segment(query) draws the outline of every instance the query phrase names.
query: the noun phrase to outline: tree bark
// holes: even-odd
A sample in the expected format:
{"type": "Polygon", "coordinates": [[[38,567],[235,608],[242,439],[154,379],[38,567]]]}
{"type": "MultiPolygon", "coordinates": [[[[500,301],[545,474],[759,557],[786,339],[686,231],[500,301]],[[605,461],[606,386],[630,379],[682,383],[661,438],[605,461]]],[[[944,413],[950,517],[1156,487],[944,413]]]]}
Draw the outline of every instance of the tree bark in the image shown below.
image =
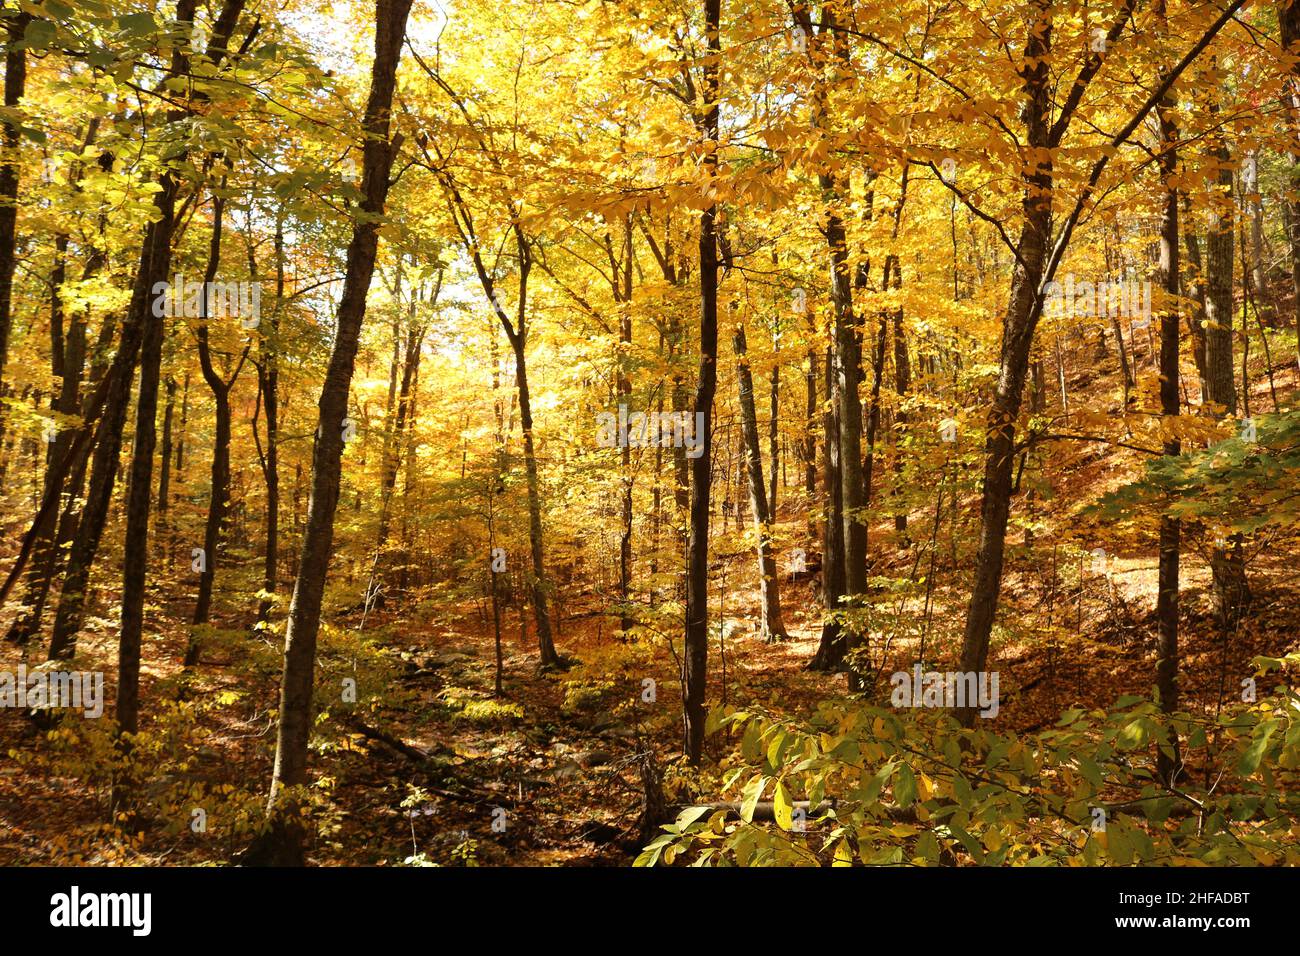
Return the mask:
{"type": "MultiPolygon", "coordinates": [[[[212,394],[214,405],[215,431],[210,480],[209,506],[205,524],[203,551],[205,562],[200,575],[198,592],[184,666],[191,667],[198,663],[201,647],[200,627],[210,620],[212,598],[219,555],[225,537],[230,495],[230,447],[232,428],[230,393],[241,371],[249,351],[246,347],[229,379],[224,379],[213,365],[209,340],[210,317],[206,310],[211,298],[205,294],[203,316],[197,331],[198,347],[202,374],[212,394]]],[[[211,288],[219,269],[225,200],[216,195],[213,202],[213,223],[208,265],[205,274],[205,290],[211,288]]]]}
{"type": "MultiPolygon", "coordinates": [[[[1035,307],[1043,277],[1051,227],[1053,175],[1049,149],[1049,74],[1047,62],[1051,48],[1051,5],[1041,0],[1025,46],[1025,65],[1022,72],[1028,147],[1037,153],[1039,160],[1025,158],[1023,209],[1024,221],[1017,245],[1017,256],[1005,318],[998,377],[986,427],[984,479],[981,507],[981,532],[963,642],[961,670],[978,673],[985,669],[989,640],[998,604],[1011,492],[1016,425],[1038,313],[1035,307]]],[[[964,726],[973,726],[977,711],[972,707],[957,712],[964,726]]]]}
{"type": "Polygon", "coordinates": [[[770,483],[768,495],[769,518],[772,522],[776,522],[779,462],[779,413],[780,379],[779,342],[774,340],[774,350],[773,365],[769,377],[769,408],[770,412],[768,434],[770,473],[770,483]]]}
{"type": "MultiPolygon", "coordinates": [[[[1283,210],[1289,245],[1294,301],[1294,323],[1296,334],[1296,363],[1300,368],[1300,151],[1292,150],[1291,155],[1290,185],[1291,196],[1283,200],[1283,210]]],[[[1300,140],[1300,3],[1293,1],[1281,5],[1278,11],[1282,44],[1291,56],[1296,57],[1292,64],[1288,87],[1283,95],[1294,138],[1300,140]]]]}
{"type": "Polygon", "coordinates": [[[261,361],[257,367],[259,389],[266,416],[266,445],[261,460],[266,493],[263,568],[263,597],[259,604],[257,627],[264,629],[269,621],[278,584],[280,485],[279,462],[279,335],[285,285],[283,211],[277,217],[273,243],[276,274],[275,299],[269,320],[269,334],[261,328],[261,361]]]}
{"type": "MultiPolygon", "coordinates": [[[[708,572],[710,485],[713,429],[712,416],[717,378],[718,298],[718,259],[715,205],[710,205],[701,212],[699,238],[700,298],[700,358],[697,385],[692,407],[696,424],[703,424],[699,456],[690,461],[690,496],[687,547],[687,587],[683,681],[685,754],[692,765],[699,765],[703,752],[708,645],[708,572]]],[[[704,28],[708,54],[702,65],[702,115],[696,119],[706,147],[702,164],[705,177],[711,180],[717,173],[717,150],[719,138],[720,36],[721,0],[703,0],[704,28]]]]}
{"type": "Polygon", "coordinates": [[[294,821],[298,801],[284,791],[307,784],[307,756],[312,723],[315,652],[340,489],[343,429],[359,337],[366,310],[366,299],[373,273],[395,149],[388,135],[396,76],[411,0],[376,0],[374,50],[370,87],[364,118],[362,197],[347,253],[345,279],[337,317],[337,332],[327,374],[319,402],[319,418],[314,449],[309,511],[297,576],[287,622],[276,755],[268,805],[275,822],[264,841],[252,848],[251,861],[300,866],[303,860],[302,827],[294,821]]]}
{"type": "MultiPolygon", "coordinates": [[[[1162,451],[1168,456],[1179,456],[1182,446],[1171,426],[1180,409],[1180,331],[1178,297],[1180,289],[1179,262],[1179,191],[1176,185],[1179,132],[1175,119],[1176,99],[1171,92],[1157,108],[1161,142],[1160,171],[1164,193],[1160,230],[1160,279],[1165,299],[1160,312],[1160,401],[1167,431],[1162,451]]],[[[1157,642],[1156,684],[1162,711],[1171,715],[1178,707],[1178,647],[1180,548],[1180,523],[1176,517],[1162,515],[1160,520],[1157,610],[1158,633],[1157,642]]],[[[1159,746],[1157,753],[1157,775],[1171,786],[1177,781],[1182,766],[1177,731],[1171,725],[1169,750],[1159,746]]],[[[1165,13],[1164,0],[1156,0],[1156,13],[1163,23],[1165,13]]]]}
{"type": "MultiPolygon", "coordinates": [[[[26,28],[31,21],[31,14],[22,11],[6,9],[1,15],[4,19],[7,39],[5,61],[4,104],[10,115],[3,120],[3,140],[5,160],[0,166],[0,399],[4,394],[4,377],[12,328],[12,291],[16,260],[16,228],[18,204],[19,174],[18,150],[21,137],[20,124],[13,114],[19,110],[26,86],[26,48],[23,42],[26,28]]],[[[5,431],[4,415],[0,413],[0,439],[5,431]]]]}
{"type": "MultiPolygon", "coordinates": [[[[1234,179],[1228,147],[1220,135],[1212,139],[1211,153],[1218,168],[1216,197],[1221,204],[1216,210],[1206,240],[1206,338],[1207,402],[1212,403],[1215,418],[1235,417],[1238,405],[1234,373],[1233,346],[1234,211],[1233,204],[1234,179]]],[[[1213,548],[1211,563],[1217,614],[1222,627],[1228,631],[1235,625],[1249,596],[1240,541],[1235,539],[1229,546],[1213,548]]],[[[1219,114],[1218,101],[1211,101],[1210,112],[1213,118],[1219,114]]]]}
{"type": "Polygon", "coordinates": [[[779,581],[771,534],[771,517],[765,491],[752,376],[748,361],[745,331],[741,326],[733,336],[733,349],[737,357],[739,396],[751,508],[754,518],[757,543],[761,602],[760,635],[765,642],[772,643],[789,639],[782,620],[779,592],[779,581]]]}

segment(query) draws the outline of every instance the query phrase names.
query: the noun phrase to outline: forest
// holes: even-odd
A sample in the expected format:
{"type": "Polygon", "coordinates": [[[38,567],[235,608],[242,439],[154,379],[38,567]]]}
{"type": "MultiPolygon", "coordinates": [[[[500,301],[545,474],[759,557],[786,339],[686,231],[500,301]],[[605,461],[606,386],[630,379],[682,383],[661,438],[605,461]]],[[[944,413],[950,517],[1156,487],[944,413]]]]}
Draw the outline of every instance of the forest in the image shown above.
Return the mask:
{"type": "Polygon", "coordinates": [[[32,867],[1287,867],[1300,859],[1300,0],[4,0],[0,172],[0,865],[32,867]]]}

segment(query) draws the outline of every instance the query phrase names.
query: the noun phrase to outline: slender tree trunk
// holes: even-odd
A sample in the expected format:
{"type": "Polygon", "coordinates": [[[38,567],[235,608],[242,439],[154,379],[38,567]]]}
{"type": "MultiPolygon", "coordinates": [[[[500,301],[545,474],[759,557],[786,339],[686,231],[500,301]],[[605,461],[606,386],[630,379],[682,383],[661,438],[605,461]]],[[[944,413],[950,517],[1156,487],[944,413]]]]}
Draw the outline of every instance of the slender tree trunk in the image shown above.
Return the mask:
{"type": "MultiPolygon", "coordinates": [[[[838,413],[833,402],[828,401],[823,412],[823,426],[822,459],[824,516],[823,523],[822,598],[825,613],[817,652],[808,665],[809,669],[830,672],[841,667],[846,651],[846,642],[839,614],[845,586],[843,555],[844,524],[842,518],[843,505],[838,434],[838,413]]],[[[824,393],[832,395],[836,361],[833,348],[827,347],[824,363],[824,393]]]]}
{"type": "MultiPolygon", "coordinates": [[[[718,298],[718,264],[715,204],[701,212],[699,242],[700,294],[700,360],[697,386],[692,409],[697,426],[703,424],[703,435],[698,435],[700,455],[690,461],[690,513],[687,546],[687,590],[683,681],[685,754],[694,766],[701,761],[704,741],[708,643],[708,586],[710,482],[712,455],[712,414],[717,380],[718,298]]],[[[704,26],[708,56],[703,62],[701,91],[703,116],[700,128],[706,147],[702,164],[707,178],[716,176],[719,133],[720,29],[721,0],[703,0],[704,26]]]]}
{"type": "MultiPolygon", "coordinates": [[[[155,423],[165,320],[146,305],[140,362],[140,381],[137,398],[135,431],[126,507],[127,520],[123,543],[123,584],[119,650],[119,683],[117,709],[119,730],[127,735],[138,731],[139,675],[148,557],[148,527],[152,494],[153,461],[156,437],[155,423]]],[[[163,175],[161,195],[168,197],[154,246],[147,290],[153,290],[155,282],[165,282],[170,263],[170,243],[177,183],[169,172],[163,175]]],[[[178,19],[189,20],[193,15],[182,17],[178,8],[178,19]]]]}
{"type": "Polygon", "coordinates": [[[181,388],[181,410],[178,439],[176,443],[175,474],[178,481],[184,481],[185,457],[185,448],[187,435],[188,417],[188,407],[190,376],[190,372],[186,369],[181,388]]]}
{"type": "MultiPolygon", "coordinates": [[[[23,41],[26,28],[31,21],[31,14],[7,8],[0,15],[5,20],[6,40],[4,102],[8,114],[3,121],[3,141],[5,160],[0,166],[0,398],[4,397],[4,377],[12,328],[12,290],[16,259],[16,227],[18,206],[20,122],[17,116],[26,86],[26,47],[23,41]]],[[[0,411],[0,440],[5,430],[4,414],[0,411]]]]}
{"type": "MultiPolygon", "coordinates": [[[[1161,411],[1170,425],[1179,412],[1179,289],[1179,196],[1176,184],[1179,132],[1174,117],[1176,98],[1170,93],[1157,109],[1161,138],[1160,169],[1164,194],[1160,233],[1160,278],[1165,298],[1160,314],[1160,389],[1161,411]]],[[[1178,646],[1180,547],[1180,525],[1177,518],[1163,514],[1160,521],[1157,614],[1158,625],[1156,679],[1162,712],[1171,715],[1178,707],[1178,646]]],[[[1178,778],[1181,761],[1177,732],[1171,727],[1170,749],[1158,748],[1157,771],[1160,778],[1172,786],[1178,778]]],[[[1162,449],[1165,455],[1173,457],[1181,454],[1181,444],[1171,426],[1162,449]]],[[[1164,20],[1164,0],[1157,0],[1157,15],[1164,20]]]]}
{"type": "Polygon", "coordinates": [[[274,244],[276,283],[275,300],[269,322],[269,335],[261,334],[261,361],[258,367],[259,385],[266,416],[266,444],[262,466],[266,492],[263,576],[263,597],[259,604],[257,626],[264,629],[269,621],[278,584],[280,485],[279,462],[279,333],[285,281],[283,215],[277,216],[274,244]]]}
{"type": "MultiPolygon", "coordinates": [[[[1236,416],[1237,404],[1233,355],[1233,310],[1234,236],[1233,175],[1228,145],[1220,136],[1212,140],[1211,153],[1218,166],[1216,197],[1220,203],[1206,239],[1206,337],[1207,401],[1213,405],[1213,414],[1219,418],[1236,416]]],[[[1239,618],[1249,593],[1239,539],[1228,545],[1214,548],[1211,563],[1219,621],[1224,630],[1230,630],[1239,618]]],[[[1211,116],[1220,114],[1216,101],[1211,103],[1211,116]]]]}
{"type": "MultiPolygon", "coordinates": [[[[981,532],[963,642],[961,669],[967,672],[985,671],[989,640],[998,604],[1010,502],[1016,426],[1038,313],[1035,304],[1044,273],[1051,228],[1053,176],[1048,144],[1050,108],[1048,58],[1051,48],[1050,3],[1039,2],[1037,17],[1030,27],[1022,73],[1028,146],[1038,151],[1042,160],[1026,172],[1023,205],[1024,222],[1017,246],[1017,257],[1005,319],[998,378],[986,425],[984,480],[981,508],[981,532]]],[[[957,714],[966,727],[974,724],[976,709],[964,708],[957,714]]]]}
{"type": "Polygon", "coordinates": [[[364,116],[362,198],[349,246],[333,351],[319,402],[319,419],[313,455],[312,490],[298,573],[287,620],[276,756],[268,806],[275,824],[249,854],[250,861],[295,865],[303,863],[303,832],[294,812],[299,801],[284,791],[306,785],[308,748],[313,718],[313,692],[316,645],[340,488],[344,421],[360,331],[365,317],[367,292],[373,273],[395,149],[389,139],[390,111],[411,0],[376,0],[374,54],[369,95],[364,116]]]}
{"type": "MultiPolygon", "coordinates": [[[[911,387],[911,370],[909,353],[902,320],[902,309],[895,311],[893,318],[893,330],[895,381],[895,389],[899,398],[899,408],[895,417],[896,432],[894,465],[895,481],[897,485],[902,486],[903,453],[909,418],[909,414],[905,406],[911,387]]],[[[905,546],[909,518],[905,507],[895,513],[895,529],[904,535],[905,546]]]]}
{"type": "Polygon", "coordinates": [[[1187,263],[1187,267],[1182,269],[1182,294],[1190,303],[1188,326],[1192,339],[1193,358],[1197,369],[1202,403],[1209,393],[1207,362],[1206,318],[1207,306],[1203,264],[1198,236],[1192,228],[1190,199],[1184,194],[1182,202],[1183,240],[1187,263]]]}
{"type": "Polygon", "coordinates": [[[156,508],[159,518],[160,532],[166,523],[166,517],[169,509],[170,487],[172,469],[171,458],[174,450],[173,427],[175,408],[176,382],[174,376],[169,374],[165,380],[164,389],[166,396],[160,452],[160,469],[158,495],[156,508]]]}
{"type": "MultiPolygon", "coordinates": [[[[621,268],[611,251],[610,260],[613,267],[613,291],[616,304],[620,305],[619,314],[618,392],[620,403],[630,403],[632,388],[629,370],[633,337],[632,312],[633,235],[630,215],[624,221],[623,260],[621,268]]],[[[630,443],[624,443],[621,452],[621,528],[619,558],[619,590],[622,607],[620,626],[626,635],[636,622],[631,614],[633,563],[633,477],[630,443]]]]}
{"type": "Polygon", "coordinates": [[[531,583],[532,597],[539,649],[539,667],[558,666],[561,662],[553,644],[546,586],[540,492],[540,481],[534,443],[534,436],[530,394],[526,368],[522,290],[519,332],[511,337],[515,358],[516,383],[519,401],[521,426],[523,437],[529,516],[529,539],[533,570],[531,583]]]}
{"type": "Polygon", "coordinates": [[[817,390],[819,338],[813,313],[810,311],[807,316],[809,342],[805,380],[806,399],[805,406],[805,441],[804,446],[805,476],[804,487],[809,503],[809,517],[811,525],[817,494],[817,429],[819,414],[818,389],[817,390]]]}
{"type": "MultiPolygon", "coordinates": [[[[213,456],[211,468],[209,506],[205,526],[203,550],[204,559],[188,647],[184,659],[184,666],[191,667],[198,663],[201,648],[200,627],[208,623],[219,555],[225,535],[229,509],[230,489],[230,447],[232,428],[230,393],[239,375],[248,352],[246,348],[230,378],[224,380],[213,365],[209,343],[209,328],[211,317],[207,312],[211,297],[205,294],[202,320],[197,331],[201,371],[213,397],[215,421],[213,456]]],[[[223,227],[224,199],[217,195],[213,202],[213,228],[204,288],[210,290],[219,270],[223,227]]]]}
{"type": "MultiPolygon", "coordinates": [[[[1300,150],[1293,149],[1290,154],[1290,195],[1282,202],[1284,219],[1288,238],[1294,299],[1294,325],[1296,333],[1296,363],[1300,368],[1300,150]]],[[[1283,95],[1294,140],[1300,140],[1300,4],[1293,0],[1288,4],[1281,4],[1278,10],[1282,44],[1293,58],[1290,77],[1283,95]]]]}
{"type": "Polygon", "coordinates": [[[769,518],[775,524],[777,512],[778,474],[779,466],[779,406],[780,384],[779,342],[774,340],[774,363],[770,372],[769,383],[770,413],[768,433],[770,471],[770,487],[768,495],[769,518]]]}
{"type": "Polygon", "coordinates": [[[733,339],[733,348],[737,357],[740,407],[751,507],[754,517],[759,565],[761,602],[760,635],[766,643],[771,643],[788,639],[782,620],[779,592],[779,579],[771,536],[772,515],[769,510],[765,492],[752,377],[748,362],[745,331],[742,327],[737,329],[733,339]]]}

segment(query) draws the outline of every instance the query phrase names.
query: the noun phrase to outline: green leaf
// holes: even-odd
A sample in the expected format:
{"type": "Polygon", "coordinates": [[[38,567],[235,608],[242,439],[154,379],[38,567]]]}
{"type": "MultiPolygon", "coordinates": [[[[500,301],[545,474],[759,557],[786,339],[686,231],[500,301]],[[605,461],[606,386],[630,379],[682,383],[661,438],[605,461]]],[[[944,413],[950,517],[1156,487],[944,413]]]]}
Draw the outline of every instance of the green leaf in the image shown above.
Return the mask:
{"type": "Polygon", "coordinates": [[[148,13],[135,13],[118,16],[118,27],[129,35],[142,38],[150,36],[157,32],[157,25],[152,15],[148,13]]]}
{"type": "Polygon", "coordinates": [[[1085,779],[1096,788],[1100,788],[1102,784],[1102,776],[1101,771],[1096,762],[1085,756],[1078,757],[1078,769],[1085,779]]]}
{"type": "Polygon", "coordinates": [[[917,855],[931,862],[938,862],[940,854],[940,849],[938,842],[933,833],[927,830],[921,833],[916,842],[915,849],[917,855]]]}
{"type": "Polygon", "coordinates": [[[905,809],[909,807],[915,802],[917,794],[917,782],[911,767],[903,763],[899,768],[894,784],[894,792],[896,801],[900,807],[905,809]]]}
{"type": "Polygon", "coordinates": [[[54,24],[48,20],[42,19],[32,19],[25,28],[24,39],[28,47],[40,49],[48,48],[54,43],[56,35],[56,29],[54,24]]]}
{"type": "Polygon", "coordinates": [[[1237,765],[1237,772],[1244,776],[1249,776],[1257,770],[1267,749],[1269,740],[1279,724],[1278,719],[1272,719],[1262,723],[1257,727],[1251,743],[1243,753],[1237,765]]]}

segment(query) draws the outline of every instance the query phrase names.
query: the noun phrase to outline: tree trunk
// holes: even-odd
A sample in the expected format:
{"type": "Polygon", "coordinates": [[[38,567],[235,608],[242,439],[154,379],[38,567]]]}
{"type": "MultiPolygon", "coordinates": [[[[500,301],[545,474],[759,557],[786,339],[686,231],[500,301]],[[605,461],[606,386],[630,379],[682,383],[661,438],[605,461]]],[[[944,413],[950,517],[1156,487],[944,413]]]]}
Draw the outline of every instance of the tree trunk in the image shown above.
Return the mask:
{"type": "Polygon", "coordinates": [[[299,866],[303,861],[302,828],[294,819],[299,800],[284,791],[307,784],[307,757],[313,714],[314,663],[324,589],[332,547],[334,519],[340,491],[343,426],[359,337],[366,310],[366,299],[373,272],[395,150],[389,139],[390,116],[396,76],[411,0],[376,0],[374,54],[370,87],[364,118],[362,199],[349,244],[342,295],[337,314],[337,331],[327,375],[319,402],[319,421],[313,453],[312,490],[299,567],[287,622],[276,756],[267,810],[276,818],[266,838],[251,849],[250,861],[299,866]]]}
{"type": "MultiPolygon", "coordinates": [[[[1037,20],[1031,25],[1025,51],[1026,66],[1022,70],[1028,145],[1038,151],[1042,161],[1027,168],[1023,201],[1024,222],[1017,246],[1017,257],[1005,319],[998,378],[986,426],[984,481],[981,506],[981,533],[963,641],[961,670],[968,672],[984,672],[990,636],[998,604],[1010,502],[1016,426],[1038,313],[1035,304],[1043,277],[1051,227],[1053,175],[1049,151],[1049,77],[1047,61],[1051,47],[1050,5],[1040,2],[1037,20]]],[[[957,714],[964,725],[972,727],[977,711],[966,707],[957,714]]]]}
{"type": "MultiPolygon", "coordinates": [[[[1226,142],[1217,136],[1213,141],[1211,153],[1218,166],[1216,198],[1220,203],[1206,238],[1206,364],[1208,392],[1205,399],[1213,405],[1213,414],[1218,418],[1235,416],[1238,407],[1234,375],[1233,346],[1234,210],[1233,205],[1233,174],[1230,164],[1231,159],[1226,142]]],[[[1249,596],[1240,541],[1235,540],[1227,546],[1214,548],[1211,559],[1217,614],[1222,627],[1228,631],[1235,625],[1249,596]]],[[[1211,102],[1211,116],[1219,115],[1218,102],[1211,102]]]]}
{"type": "MultiPolygon", "coordinates": [[[[899,400],[899,408],[895,416],[896,430],[894,466],[895,481],[901,488],[902,482],[904,440],[906,436],[906,427],[909,421],[909,414],[904,405],[911,388],[911,370],[909,354],[903,326],[901,309],[894,312],[893,320],[893,333],[895,376],[895,387],[899,400]]],[[[907,511],[905,507],[895,513],[895,530],[903,535],[905,545],[908,525],[907,511]]]]}
{"type": "MultiPolygon", "coordinates": [[[[834,403],[827,401],[823,413],[823,430],[822,457],[824,517],[823,521],[822,600],[825,611],[818,650],[808,665],[809,669],[829,672],[841,668],[846,650],[846,641],[838,615],[844,590],[842,496],[839,443],[835,437],[838,433],[838,415],[834,403]]],[[[828,395],[832,394],[835,374],[834,350],[828,346],[824,361],[824,392],[828,395]]]]}
{"type": "Polygon", "coordinates": [[[774,340],[774,349],[773,366],[770,372],[769,382],[770,412],[768,435],[770,471],[770,483],[768,497],[769,519],[775,524],[777,512],[778,476],[779,466],[779,406],[780,384],[779,343],[774,340]]]}
{"type": "MultiPolygon", "coordinates": [[[[630,401],[632,388],[629,370],[633,332],[631,305],[634,248],[630,216],[624,217],[623,261],[621,267],[611,251],[610,257],[614,298],[619,307],[618,393],[620,402],[625,404],[630,401]]],[[[621,526],[619,560],[619,590],[622,607],[620,626],[625,635],[634,626],[635,620],[631,614],[633,563],[633,474],[630,443],[624,443],[621,452],[621,526]]]]}
{"type": "Polygon", "coordinates": [[[764,485],[752,376],[748,363],[745,331],[743,327],[736,330],[733,340],[733,348],[738,360],[738,380],[742,425],[751,507],[754,517],[757,540],[761,603],[760,635],[766,643],[771,643],[788,639],[782,620],[779,592],[779,579],[771,536],[772,515],[769,510],[764,485]]]}
{"type": "MultiPolygon", "coordinates": [[[[1283,199],[1283,211],[1288,237],[1294,298],[1294,322],[1296,334],[1296,363],[1300,367],[1300,151],[1292,150],[1291,155],[1290,184],[1290,197],[1283,199]]],[[[1300,3],[1283,4],[1278,11],[1283,46],[1293,58],[1290,79],[1284,97],[1294,138],[1300,138],[1300,48],[1300,3]]]]}
{"type": "Polygon", "coordinates": [[[1181,270],[1183,295],[1190,303],[1188,325],[1192,338],[1193,357],[1197,369],[1202,403],[1209,393],[1207,362],[1206,318],[1207,306],[1203,264],[1198,236],[1192,228],[1190,199],[1184,194],[1182,203],[1183,221],[1183,240],[1188,267],[1181,270]]]}
{"type": "Polygon", "coordinates": [[[262,461],[263,476],[266,490],[263,578],[263,597],[259,604],[257,626],[264,629],[268,623],[278,587],[278,550],[280,495],[279,455],[279,368],[278,355],[280,322],[284,299],[284,246],[283,215],[277,216],[274,243],[276,278],[275,300],[269,321],[270,335],[261,334],[261,362],[258,367],[259,386],[266,416],[266,445],[262,461]]]}
{"type": "MultiPolygon", "coordinates": [[[[0,399],[5,394],[3,385],[12,326],[12,290],[16,259],[16,226],[18,206],[20,122],[17,117],[25,91],[27,62],[24,35],[32,14],[7,8],[2,14],[7,34],[5,63],[4,104],[9,113],[2,122],[5,161],[0,164],[0,399]]],[[[0,438],[5,433],[4,415],[0,411],[0,438]]]]}
{"type": "Polygon", "coordinates": [[[529,537],[533,571],[531,583],[532,598],[539,648],[539,667],[555,666],[561,663],[553,643],[546,587],[539,476],[535,449],[530,395],[526,367],[523,314],[522,276],[519,332],[511,337],[515,358],[516,383],[520,409],[521,428],[523,435],[529,517],[529,537]]]}
{"type": "MultiPolygon", "coordinates": [[[[156,419],[163,343],[167,324],[157,300],[157,285],[166,281],[171,261],[171,236],[174,223],[174,203],[180,179],[169,170],[162,175],[161,194],[170,196],[163,218],[164,228],[157,237],[148,289],[155,299],[144,320],[131,473],[126,506],[127,517],[123,546],[123,579],[119,665],[118,726],[122,734],[135,734],[138,725],[139,677],[148,558],[148,540],[156,434],[156,419]]],[[[245,0],[226,0],[215,25],[208,57],[218,64],[222,58],[214,53],[225,50],[245,0]]],[[[189,62],[183,46],[177,45],[172,52],[171,75],[180,76],[188,72],[189,62]]],[[[196,0],[177,0],[177,20],[190,23],[195,19],[196,0]]],[[[215,209],[211,259],[219,259],[220,205],[215,209]]],[[[205,322],[210,285],[205,283],[203,300],[205,322]]],[[[183,114],[175,110],[168,116],[171,123],[183,119],[183,114]]],[[[216,261],[209,261],[208,283],[215,273],[216,261]]],[[[229,412],[226,408],[226,451],[228,456],[229,412]]]]}
{"type": "MultiPolygon", "coordinates": [[[[222,378],[213,365],[209,343],[209,317],[207,309],[210,298],[205,294],[203,301],[203,316],[197,332],[199,354],[202,374],[214,397],[215,431],[211,472],[209,506],[205,526],[203,550],[204,559],[188,647],[184,659],[184,666],[191,667],[198,663],[201,646],[199,627],[208,623],[219,553],[224,539],[230,499],[230,447],[232,428],[230,392],[242,369],[244,360],[248,353],[246,348],[229,380],[222,378]]],[[[224,208],[224,199],[217,195],[213,202],[213,228],[204,288],[209,289],[219,271],[224,208]]]]}
{"type": "MultiPolygon", "coordinates": [[[[61,384],[51,403],[51,410],[61,416],[76,416],[80,406],[80,389],[84,373],[87,339],[85,310],[78,309],[65,336],[63,332],[63,310],[62,288],[65,276],[67,236],[58,236],[56,261],[51,278],[51,300],[52,374],[61,384]]],[[[52,508],[42,512],[37,523],[32,563],[27,572],[18,611],[6,635],[6,640],[24,646],[38,630],[51,583],[58,563],[57,536],[59,510],[52,508]]],[[[60,473],[58,465],[70,451],[73,431],[65,428],[57,431],[48,447],[41,501],[63,496],[65,475],[60,473]]],[[[86,275],[98,270],[102,257],[95,253],[87,264],[86,275]]]]}
{"type": "MultiPolygon", "coordinates": [[[[1164,196],[1160,233],[1160,279],[1165,297],[1160,314],[1160,387],[1161,411],[1169,427],[1180,411],[1179,324],[1179,196],[1176,184],[1179,132],[1174,118],[1175,98],[1171,92],[1157,109],[1161,140],[1160,167],[1164,196]]],[[[1162,514],[1160,522],[1157,610],[1158,633],[1157,642],[1156,684],[1162,711],[1169,715],[1178,708],[1178,646],[1180,547],[1180,524],[1177,518],[1162,514]]],[[[1179,776],[1181,762],[1177,731],[1170,726],[1170,749],[1158,748],[1157,775],[1172,787],[1179,776]]],[[[1170,430],[1161,450],[1169,457],[1181,454],[1181,442],[1170,430]]],[[[1164,20],[1164,0],[1157,0],[1157,15],[1164,20]]]]}
{"type": "Polygon", "coordinates": [[[806,417],[804,454],[805,466],[805,492],[808,498],[810,523],[814,512],[814,505],[817,495],[817,423],[819,415],[819,408],[817,384],[818,374],[818,338],[814,314],[809,312],[807,318],[808,332],[810,343],[807,352],[807,366],[805,374],[806,401],[805,406],[806,417]]]}
{"type": "Polygon", "coordinates": [[[172,375],[167,375],[164,387],[166,397],[160,451],[160,469],[158,495],[156,508],[159,517],[160,531],[165,523],[169,505],[171,473],[171,458],[174,450],[173,427],[175,408],[176,380],[172,375]]]}
{"type": "MultiPolygon", "coordinates": [[[[683,681],[685,754],[692,765],[699,765],[702,755],[705,730],[705,697],[707,677],[708,632],[708,570],[710,487],[713,430],[712,415],[717,379],[718,297],[718,264],[715,205],[710,205],[701,212],[699,242],[700,294],[700,359],[697,384],[692,409],[697,426],[703,425],[699,456],[690,461],[690,498],[687,549],[687,587],[683,681]]],[[[717,171],[717,147],[719,136],[720,22],[721,0],[703,0],[704,26],[708,55],[701,66],[703,118],[700,128],[706,147],[702,165],[706,178],[713,178],[717,171]]]]}

